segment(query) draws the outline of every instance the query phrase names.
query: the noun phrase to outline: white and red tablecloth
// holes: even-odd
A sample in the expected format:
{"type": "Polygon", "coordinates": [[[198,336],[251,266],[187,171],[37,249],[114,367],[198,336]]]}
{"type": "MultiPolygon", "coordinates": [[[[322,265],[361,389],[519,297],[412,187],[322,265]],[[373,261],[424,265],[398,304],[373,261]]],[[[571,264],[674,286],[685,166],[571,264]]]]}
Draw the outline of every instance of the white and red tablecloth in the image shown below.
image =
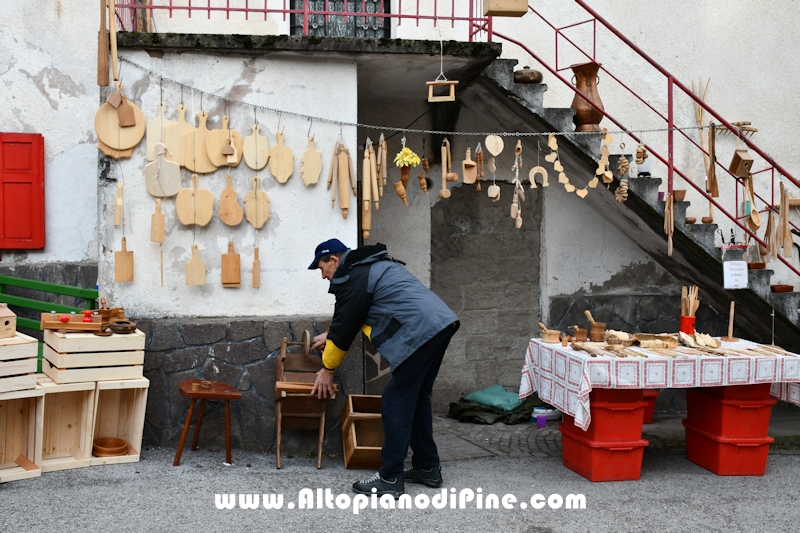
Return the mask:
{"type": "MultiPolygon", "coordinates": [[[[530,339],[522,372],[519,398],[524,398],[536,391],[540,399],[574,417],[576,426],[586,430],[591,422],[589,392],[594,388],[630,389],[680,388],[709,387],[771,383],[771,397],[800,405],[800,356],[736,356],[692,355],[688,349],[685,357],[662,356],[645,349],[635,347],[629,348],[647,357],[592,357],[588,353],[556,344],[547,344],[538,339],[530,339]]],[[[742,340],[734,343],[723,343],[722,348],[743,349],[759,346],[753,342],[742,340]]]]}

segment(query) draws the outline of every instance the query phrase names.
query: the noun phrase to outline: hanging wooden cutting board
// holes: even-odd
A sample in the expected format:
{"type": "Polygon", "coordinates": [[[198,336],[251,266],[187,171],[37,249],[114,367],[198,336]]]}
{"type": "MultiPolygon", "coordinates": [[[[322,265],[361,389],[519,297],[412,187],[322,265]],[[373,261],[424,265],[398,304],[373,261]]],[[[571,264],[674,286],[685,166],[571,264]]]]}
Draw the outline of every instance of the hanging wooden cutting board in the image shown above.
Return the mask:
{"type": "Polygon", "coordinates": [[[126,238],[122,236],[121,245],[121,251],[115,252],[115,282],[134,282],[134,263],[133,252],[126,249],[126,238]]]}
{"type": "Polygon", "coordinates": [[[184,166],[191,171],[198,173],[206,173],[213,172],[217,168],[209,159],[206,148],[206,142],[209,132],[207,128],[206,123],[208,116],[208,112],[202,111],[197,115],[199,126],[192,132],[187,134],[185,138],[184,151],[184,166]]]}
{"type": "Polygon", "coordinates": [[[165,146],[159,143],[155,149],[158,158],[145,166],[146,190],[152,196],[159,198],[164,198],[176,195],[181,189],[181,185],[180,166],[176,163],[165,159],[165,146]]]}
{"type": "Polygon", "coordinates": [[[229,173],[226,178],[227,183],[226,188],[222,191],[218,208],[220,220],[227,225],[232,226],[236,226],[241,223],[243,216],[243,210],[241,206],[238,202],[236,192],[232,185],[232,177],[229,173]]]}
{"type": "Polygon", "coordinates": [[[123,182],[118,180],[117,190],[115,200],[114,221],[114,225],[117,226],[121,225],[123,218],[123,182]]]}
{"type": "Polygon", "coordinates": [[[266,192],[259,190],[260,180],[257,176],[252,179],[253,189],[245,196],[245,216],[247,220],[255,229],[260,229],[269,218],[270,206],[270,201],[266,192]]]}
{"type": "Polygon", "coordinates": [[[185,149],[186,137],[194,131],[195,127],[186,121],[186,108],[183,104],[179,104],[176,109],[177,115],[177,122],[169,125],[164,129],[162,140],[167,150],[165,158],[176,163],[180,166],[185,166],[185,149]]]}
{"type": "Polygon", "coordinates": [[[270,153],[269,167],[271,173],[279,183],[286,183],[293,171],[294,156],[290,148],[284,145],[284,133],[280,131],[276,132],[277,146],[273,147],[270,153]]]}
{"type": "Polygon", "coordinates": [[[198,244],[192,244],[192,256],[185,266],[186,278],[186,284],[191,286],[198,285],[205,285],[206,282],[205,277],[205,265],[198,255],[198,244]]]}
{"type": "Polygon", "coordinates": [[[252,288],[260,288],[260,266],[259,251],[259,247],[254,247],[254,258],[252,268],[252,288]]]}
{"type": "Polygon", "coordinates": [[[304,184],[307,186],[317,183],[322,169],[322,163],[321,152],[314,150],[314,137],[309,137],[308,141],[309,143],[308,147],[301,158],[300,161],[303,165],[300,170],[302,175],[304,184]]]}
{"type": "Polygon", "coordinates": [[[270,148],[268,139],[264,136],[260,134],[260,125],[254,124],[251,128],[252,132],[249,136],[245,137],[243,143],[243,155],[246,165],[250,168],[257,171],[263,169],[267,164],[269,160],[270,148]]]}
{"type": "Polygon", "coordinates": [[[185,225],[196,224],[203,227],[209,223],[213,215],[213,209],[214,197],[210,190],[198,188],[198,178],[196,174],[192,175],[193,188],[185,188],[180,191],[176,198],[176,210],[179,221],[185,225]]]}
{"type": "Polygon", "coordinates": [[[234,246],[232,241],[228,241],[228,254],[222,254],[222,273],[221,275],[223,287],[234,288],[238,288],[240,285],[241,272],[240,274],[240,254],[234,253],[234,246]]]}
{"type": "Polygon", "coordinates": [[[119,159],[130,158],[134,148],[130,148],[125,150],[120,150],[112,149],[100,141],[98,139],[97,145],[98,149],[105,155],[109,157],[119,160],[119,159]]]}
{"type": "Polygon", "coordinates": [[[158,107],[158,115],[153,119],[146,122],[146,142],[147,144],[146,157],[148,161],[156,161],[157,156],[156,149],[156,145],[163,143],[163,135],[166,128],[177,123],[169,120],[165,117],[165,106],[162,101],[158,107]]]}
{"type": "Polygon", "coordinates": [[[161,210],[161,200],[159,197],[156,201],[155,213],[151,217],[151,242],[164,242],[164,235],[165,217],[161,210]]]}
{"type": "Polygon", "coordinates": [[[117,110],[107,102],[102,104],[95,116],[94,124],[98,140],[110,148],[116,150],[124,150],[135,147],[142,139],[145,133],[146,125],[144,116],[140,109],[135,104],[129,103],[128,105],[132,108],[135,120],[135,125],[128,127],[121,127],[117,110]]]}
{"type": "Polygon", "coordinates": [[[225,114],[222,118],[222,125],[220,130],[210,130],[206,140],[206,149],[208,157],[212,164],[218,167],[228,165],[234,167],[238,166],[242,158],[243,146],[243,140],[241,134],[237,131],[229,129],[229,117],[225,114]],[[229,139],[235,149],[236,158],[232,160],[228,160],[228,156],[222,153],[229,144],[229,139]]]}

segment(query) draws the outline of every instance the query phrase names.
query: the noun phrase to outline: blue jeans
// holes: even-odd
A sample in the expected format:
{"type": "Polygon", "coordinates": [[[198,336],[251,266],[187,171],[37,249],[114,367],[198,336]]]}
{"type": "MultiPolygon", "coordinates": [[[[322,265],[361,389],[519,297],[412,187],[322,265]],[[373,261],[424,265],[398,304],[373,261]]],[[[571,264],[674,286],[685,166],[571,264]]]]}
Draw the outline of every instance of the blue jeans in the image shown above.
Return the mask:
{"type": "Polygon", "coordinates": [[[428,469],[439,465],[439,458],[437,448],[433,438],[432,421],[431,392],[447,347],[458,326],[457,322],[442,330],[418,349],[395,369],[391,374],[390,382],[383,391],[381,408],[384,440],[381,456],[383,463],[379,474],[385,479],[392,480],[403,474],[405,460],[410,446],[413,452],[412,467],[428,469]]]}

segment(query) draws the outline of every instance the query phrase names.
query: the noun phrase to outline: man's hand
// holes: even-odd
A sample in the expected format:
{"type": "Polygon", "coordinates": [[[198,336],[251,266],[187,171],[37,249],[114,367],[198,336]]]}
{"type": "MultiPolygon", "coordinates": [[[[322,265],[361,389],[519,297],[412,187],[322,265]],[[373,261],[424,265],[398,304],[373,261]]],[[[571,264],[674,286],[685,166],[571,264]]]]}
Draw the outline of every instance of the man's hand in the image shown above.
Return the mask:
{"type": "Polygon", "coordinates": [[[329,372],[323,368],[317,372],[314,385],[311,391],[311,395],[317,395],[319,399],[326,398],[333,395],[333,373],[329,372]]]}
{"type": "Polygon", "coordinates": [[[313,338],[310,347],[312,350],[319,351],[323,350],[325,346],[328,334],[327,331],[323,333],[314,337],[313,338]]]}

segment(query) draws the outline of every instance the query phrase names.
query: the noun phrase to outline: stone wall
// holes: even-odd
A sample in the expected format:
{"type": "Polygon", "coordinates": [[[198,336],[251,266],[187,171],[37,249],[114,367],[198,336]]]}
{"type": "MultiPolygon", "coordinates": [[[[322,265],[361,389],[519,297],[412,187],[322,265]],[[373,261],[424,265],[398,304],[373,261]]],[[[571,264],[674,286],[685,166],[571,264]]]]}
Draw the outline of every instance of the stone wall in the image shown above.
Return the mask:
{"type": "MultiPolygon", "coordinates": [[[[174,445],[178,442],[188,410],[189,400],[180,394],[179,386],[183,380],[200,378],[223,382],[236,387],[242,394],[241,400],[231,403],[232,447],[258,451],[274,450],[274,390],[276,361],[279,355],[282,339],[299,340],[304,330],[309,330],[313,336],[328,329],[329,319],[309,317],[289,317],[266,320],[259,318],[227,319],[145,319],[138,321],[138,326],[147,336],[144,374],[150,381],[144,433],[145,442],[151,444],[174,445]]],[[[363,394],[363,339],[359,334],[334,379],[342,393],[327,406],[324,450],[331,455],[342,455],[340,418],[346,394],[363,394]]],[[[224,447],[224,404],[208,403],[203,420],[200,447],[224,447]]],[[[317,440],[316,431],[284,430],[282,437],[282,451],[286,454],[315,452],[317,440]]]]}

